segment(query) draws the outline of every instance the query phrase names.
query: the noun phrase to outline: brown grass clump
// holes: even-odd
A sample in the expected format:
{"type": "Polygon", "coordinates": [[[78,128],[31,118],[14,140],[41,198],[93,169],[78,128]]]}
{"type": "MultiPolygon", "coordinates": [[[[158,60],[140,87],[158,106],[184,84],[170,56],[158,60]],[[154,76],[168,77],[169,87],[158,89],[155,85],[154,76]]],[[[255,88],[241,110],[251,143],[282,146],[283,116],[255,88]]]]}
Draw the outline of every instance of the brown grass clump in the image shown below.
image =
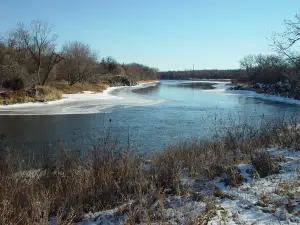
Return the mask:
{"type": "Polygon", "coordinates": [[[213,217],[217,215],[217,208],[215,204],[216,203],[207,203],[207,205],[205,211],[201,213],[201,215],[197,217],[192,219],[188,224],[189,225],[201,225],[208,224],[208,223],[213,217]]]}
{"type": "Polygon", "coordinates": [[[48,101],[57,100],[62,98],[62,92],[58,90],[54,87],[46,86],[40,86],[37,88],[38,94],[34,97],[30,96],[30,95],[26,89],[15,91],[6,91],[0,94],[0,104],[14,104],[18,103],[37,102],[43,102],[48,101]]]}
{"type": "Polygon", "coordinates": [[[260,177],[265,177],[272,174],[277,173],[279,172],[280,168],[279,163],[276,157],[273,156],[267,152],[261,151],[259,151],[252,155],[251,162],[252,160],[252,164],[257,171],[259,173],[260,177]]]}
{"type": "Polygon", "coordinates": [[[224,199],[225,198],[229,199],[233,199],[235,198],[231,195],[227,193],[222,191],[219,189],[218,189],[214,192],[214,196],[217,197],[224,199]]]}
{"type": "Polygon", "coordinates": [[[239,186],[244,183],[244,179],[243,177],[235,166],[231,166],[227,168],[226,168],[224,172],[224,177],[225,175],[224,182],[225,180],[225,185],[227,185],[235,187],[239,186]]]}
{"type": "Polygon", "coordinates": [[[30,96],[27,89],[24,89],[16,91],[10,91],[4,90],[4,92],[0,94],[0,104],[14,104],[18,103],[37,102],[44,102],[56,100],[61,99],[63,93],[67,94],[71,94],[83,92],[83,91],[102,92],[109,87],[107,84],[101,83],[91,83],[79,84],[75,84],[71,86],[64,82],[56,82],[46,86],[37,86],[37,95],[34,97],[30,96]]]}
{"type": "MultiPolygon", "coordinates": [[[[66,154],[62,158],[58,159],[60,165],[43,168],[32,176],[28,175],[24,175],[18,176],[15,169],[10,168],[8,158],[13,159],[11,156],[5,159],[7,165],[2,165],[1,175],[0,212],[0,224],[48,224],[49,216],[56,216],[60,222],[57,224],[70,224],[72,221],[80,219],[83,214],[90,211],[95,211],[111,207],[135,197],[140,192],[145,194],[149,184],[136,164],[135,158],[127,156],[121,152],[111,152],[104,149],[94,149],[91,153],[88,161],[84,162],[77,159],[70,155],[66,154]]],[[[30,174],[30,170],[25,173],[30,174]]]]}
{"type": "Polygon", "coordinates": [[[71,86],[69,85],[65,82],[54,82],[56,83],[51,83],[51,87],[52,86],[66,94],[72,94],[79,93],[85,91],[99,92],[103,92],[105,90],[109,87],[109,85],[105,83],[86,83],[80,84],[82,83],[77,83],[71,86]]]}

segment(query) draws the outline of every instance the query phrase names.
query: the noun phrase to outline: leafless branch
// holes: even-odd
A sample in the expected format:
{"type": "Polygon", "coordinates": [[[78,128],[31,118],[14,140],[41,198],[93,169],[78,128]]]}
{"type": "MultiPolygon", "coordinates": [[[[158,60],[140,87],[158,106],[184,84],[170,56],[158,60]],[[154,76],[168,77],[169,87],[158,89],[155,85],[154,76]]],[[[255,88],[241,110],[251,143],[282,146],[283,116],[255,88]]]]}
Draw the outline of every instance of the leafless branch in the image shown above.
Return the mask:
{"type": "Polygon", "coordinates": [[[52,34],[53,27],[47,23],[39,20],[35,20],[31,22],[30,27],[27,27],[21,23],[18,24],[16,29],[10,34],[10,39],[12,40],[13,46],[19,49],[25,49],[29,52],[31,57],[35,63],[35,72],[37,77],[38,83],[44,85],[47,80],[52,69],[57,62],[57,59],[53,61],[53,56],[55,55],[54,50],[55,52],[56,41],[59,36],[52,34]],[[48,66],[45,74],[41,74],[41,68],[44,61],[48,56],[49,58],[48,66]]]}
{"type": "Polygon", "coordinates": [[[97,55],[91,50],[89,46],[83,43],[76,41],[74,42],[68,42],[64,44],[62,51],[62,55],[64,59],[64,65],[68,75],[68,79],[69,85],[72,85],[78,82],[81,82],[85,80],[94,73],[94,71],[97,59],[97,55]]]}

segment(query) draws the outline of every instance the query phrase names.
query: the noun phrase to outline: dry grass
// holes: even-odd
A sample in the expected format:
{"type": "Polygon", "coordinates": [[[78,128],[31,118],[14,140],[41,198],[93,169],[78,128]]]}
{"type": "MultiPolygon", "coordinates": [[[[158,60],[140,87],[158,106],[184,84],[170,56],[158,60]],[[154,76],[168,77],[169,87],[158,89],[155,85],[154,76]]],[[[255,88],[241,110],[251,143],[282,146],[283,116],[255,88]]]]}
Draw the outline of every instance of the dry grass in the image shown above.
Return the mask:
{"type": "MultiPolygon", "coordinates": [[[[180,173],[185,167],[192,175],[212,178],[228,171],[238,162],[249,162],[253,153],[262,148],[278,144],[283,146],[281,140],[293,134],[289,132],[281,133],[290,124],[274,123],[269,123],[259,129],[254,129],[246,126],[242,129],[237,129],[223,137],[214,138],[210,140],[192,140],[169,146],[163,152],[157,153],[147,158],[153,167],[149,170],[144,170],[140,166],[144,159],[127,150],[120,150],[118,146],[105,142],[94,148],[83,158],[79,158],[63,150],[59,156],[53,156],[45,155],[38,163],[33,160],[34,157],[22,158],[9,150],[0,154],[0,224],[48,224],[50,216],[56,216],[59,224],[72,224],[72,222],[81,220],[83,215],[88,212],[93,212],[118,206],[131,202],[133,203],[120,207],[119,214],[126,213],[128,217],[127,224],[154,221],[163,221],[163,215],[162,211],[165,191],[171,189],[173,193],[180,194],[184,191],[180,184],[180,173]],[[160,204],[155,208],[151,207],[156,202],[160,204]]],[[[209,209],[209,218],[214,214],[209,209]]]]}
{"type": "Polygon", "coordinates": [[[38,93],[36,97],[31,97],[26,89],[17,91],[6,91],[0,95],[0,104],[14,104],[18,103],[35,102],[42,102],[46,101],[57,100],[62,98],[62,92],[55,88],[56,87],[44,86],[39,86],[37,89],[38,93]]]}
{"type": "Polygon", "coordinates": [[[83,91],[102,92],[107,89],[109,85],[102,83],[93,83],[77,84],[70,86],[65,82],[56,82],[51,84],[48,86],[38,86],[37,90],[38,92],[37,97],[32,97],[28,94],[28,90],[26,89],[21,90],[17,91],[9,91],[5,90],[0,96],[0,104],[14,104],[18,103],[37,102],[44,102],[61,99],[63,93],[67,94],[71,94],[83,92],[83,91]]]}
{"type": "Polygon", "coordinates": [[[223,190],[218,189],[214,192],[214,196],[217,197],[221,198],[222,199],[226,198],[229,199],[233,199],[235,198],[231,195],[227,193],[222,191],[223,190]]]}
{"type": "Polygon", "coordinates": [[[140,83],[150,83],[158,81],[159,80],[140,80],[136,82],[139,84],[140,83]]]}
{"type": "Polygon", "coordinates": [[[252,164],[260,176],[261,177],[265,177],[272,174],[277,173],[278,173],[280,169],[279,162],[276,158],[277,158],[266,152],[262,151],[258,151],[257,153],[253,154],[251,160],[252,164]]]}
{"type": "Polygon", "coordinates": [[[51,87],[52,86],[66,94],[72,94],[79,93],[85,91],[99,92],[103,92],[105,90],[109,87],[109,85],[105,83],[85,83],[83,84],[77,83],[71,86],[69,85],[65,82],[55,82],[51,83],[51,87]]]}
{"type": "Polygon", "coordinates": [[[56,216],[60,222],[57,224],[71,224],[72,221],[80,220],[81,216],[85,213],[113,207],[136,197],[137,196],[147,196],[151,187],[151,180],[137,165],[137,158],[133,156],[129,156],[129,153],[113,151],[108,148],[101,148],[97,149],[93,149],[88,157],[83,161],[64,152],[61,157],[55,159],[58,165],[46,166],[39,170],[34,172],[34,176],[30,176],[30,171],[27,170],[26,175],[17,173],[18,171],[26,169],[22,164],[17,167],[10,167],[16,163],[9,160],[17,160],[17,156],[6,155],[1,167],[0,208],[0,224],[48,224],[49,216],[56,216]]]}

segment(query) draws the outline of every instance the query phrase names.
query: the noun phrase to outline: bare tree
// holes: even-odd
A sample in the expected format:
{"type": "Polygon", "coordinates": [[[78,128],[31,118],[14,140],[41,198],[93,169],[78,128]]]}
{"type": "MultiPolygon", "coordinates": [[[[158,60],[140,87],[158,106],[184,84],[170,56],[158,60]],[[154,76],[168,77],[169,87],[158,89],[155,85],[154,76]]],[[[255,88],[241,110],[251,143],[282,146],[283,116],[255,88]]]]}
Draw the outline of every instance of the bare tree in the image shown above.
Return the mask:
{"type": "Polygon", "coordinates": [[[53,27],[47,23],[43,21],[37,20],[33,20],[28,27],[21,23],[18,24],[16,29],[10,33],[10,38],[16,47],[19,49],[26,49],[29,53],[35,64],[35,72],[38,84],[44,85],[48,79],[50,73],[56,64],[62,59],[59,55],[55,53],[56,41],[59,36],[52,34],[53,27]],[[42,75],[42,67],[45,62],[48,65],[44,68],[44,72],[42,75]]]}
{"type": "Polygon", "coordinates": [[[46,61],[45,69],[43,75],[41,79],[41,84],[44,85],[47,81],[51,72],[55,66],[56,65],[63,59],[63,57],[55,52],[53,48],[46,56],[45,63],[46,61]]]}
{"type": "Polygon", "coordinates": [[[0,62],[2,65],[2,62],[4,55],[5,50],[4,37],[1,36],[1,33],[0,36],[0,62]]]}
{"type": "Polygon", "coordinates": [[[296,14],[294,17],[294,20],[284,20],[285,30],[283,33],[274,33],[272,36],[273,43],[272,46],[278,54],[282,55],[286,57],[293,63],[297,65],[299,65],[299,56],[296,52],[297,48],[299,48],[298,42],[300,41],[300,14],[296,14]]]}
{"type": "Polygon", "coordinates": [[[246,70],[248,73],[250,69],[251,70],[254,66],[255,67],[256,62],[255,57],[254,55],[249,55],[245,56],[241,61],[240,59],[240,66],[242,69],[246,69],[246,70]]]}
{"type": "Polygon", "coordinates": [[[73,85],[78,82],[83,82],[95,72],[95,68],[97,61],[97,54],[91,50],[90,46],[86,44],[76,41],[72,42],[68,42],[64,44],[62,49],[62,53],[64,60],[64,66],[68,76],[68,81],[69,85],[73,85]]]}
{"type": "Polygon", "coordinates": [[[115,75],[116,74],[120,74],[124,73],[124,71],[123,69],[113,57],[109,56],[110,57],[103,58],[101,62],[102,66],[103,64],[104,69],[104,73],[109,74],[115,75]]]}

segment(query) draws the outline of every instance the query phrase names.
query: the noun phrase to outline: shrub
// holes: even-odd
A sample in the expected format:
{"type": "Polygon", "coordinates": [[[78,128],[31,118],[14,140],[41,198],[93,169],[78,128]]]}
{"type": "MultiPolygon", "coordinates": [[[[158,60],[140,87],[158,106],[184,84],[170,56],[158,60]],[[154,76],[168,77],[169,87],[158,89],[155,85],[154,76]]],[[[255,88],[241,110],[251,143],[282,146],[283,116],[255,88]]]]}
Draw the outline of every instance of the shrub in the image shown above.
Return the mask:
{"type": "Polygon", "coordinates": [[[62,97],[62,92],[54,87],[50,86],[41,86],[37,88],[37,92],[39,97],[43,98],[45,101],[49,101],[59,99],[63,98],[62,97]]]}
{"type": "Polygon", "coordinates": [[[3,87],[11,90],[15,91],[19,90],[24,89],[24,82],[22,78],[21,78],[15,77],[17,78],[12,78],[4,80],[2,84],[3,87]]]}
{"type": "Polygon", "coordinates": [[[238,168],[234,166],[231,166],[225,169],[225,180],[224,180],[226,185],[228,185],[236,187],[240,185],[244,182],[244,178],[243,177],[240,173],[238,168]]]}
{"type": "Polygon", "coordinates": [[[251,158],[252,164],[257,171],[259,173],[260,177],[265,177],[272,174],[277,173],[279,172],[280,168],[279,164],[278,159],[267,152],[260,151],[253,154],[251,158]]]}
{"type": "Polygon", "coordinates": [[[62,82],[53,82],[50,86],[50,87],[54,87],[65,94],[70,94],[79,93],[84,91],[101,92],[102,92],[110,86],[104,83],[87,83],[81,84],[77,83],[71,86],[66,83],[62,82]]]}

